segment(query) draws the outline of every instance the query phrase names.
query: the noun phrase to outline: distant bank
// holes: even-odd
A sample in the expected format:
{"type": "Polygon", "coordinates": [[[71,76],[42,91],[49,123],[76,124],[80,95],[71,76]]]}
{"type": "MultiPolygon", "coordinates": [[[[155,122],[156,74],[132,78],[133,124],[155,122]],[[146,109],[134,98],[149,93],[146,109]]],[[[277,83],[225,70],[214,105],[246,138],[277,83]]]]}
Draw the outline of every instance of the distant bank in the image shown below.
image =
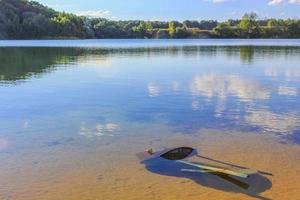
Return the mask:
{"type": "Polygon", "coordinates": [[[275,47],[280,48],[284,48],[288,47],[296,49],[300,49],[300,39],[146,39],[148,40],[142,39],[82,39],[78,40],[0,40],[0,48],[3,47],[67,47],[90,48],[91,51],[99,49],[111,51],[119,50],[121,51],[131,49],[135,49],[138,51],[153,50],[155,49],[159,51],[165,49],[167,49],[174,52],[186,49],[194,50],[197,49],[206,49],[208,48],[212,50],[219,47],[221,48],[234,47],[243,47],[244,52],[249,50],[251,52],[252,47],[263,47],[268,49],[272,49],[275,47]]]}
{"type": "Polygon", "coordinates": [[[187,20],[182,22],[174,21],[167,22],[161,21],[145,21],[139,20],[117,21],[108,20],[103,18],[95,18],[81,17],[70,13],[58,12],[37,2],[25,0],[0,0],[0,39],[96,39],[107,39],[118,38],[122,39],[137,38],[231,38],[300,38],[300,19],[259,19],[255,13],[246,13],[242,19],[230,19],[224,22],[220,22],[213,20],[207,20],[197,21],[187,20]]]}

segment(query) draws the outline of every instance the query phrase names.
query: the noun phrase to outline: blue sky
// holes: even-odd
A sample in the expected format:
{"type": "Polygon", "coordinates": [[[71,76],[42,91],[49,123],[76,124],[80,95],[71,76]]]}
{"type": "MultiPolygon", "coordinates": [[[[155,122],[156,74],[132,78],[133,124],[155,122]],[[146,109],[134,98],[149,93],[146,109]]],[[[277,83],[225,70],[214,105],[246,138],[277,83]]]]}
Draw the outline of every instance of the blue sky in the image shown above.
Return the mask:
{"type": "Polygon", "coordinates": [[[63,0],[36,0],[41,3],[60,11],[65,11],[74,13],[80,15],[100,17],[105,17],[111,19],[132,19],[155,20],[180,20],[191,19],[195,20],[208,19],[224,20],[230,18],[239,18],[246,12],[254,11],[262,18],[268,17],[281,18],[300,18],[300,0],[63,0]]]}

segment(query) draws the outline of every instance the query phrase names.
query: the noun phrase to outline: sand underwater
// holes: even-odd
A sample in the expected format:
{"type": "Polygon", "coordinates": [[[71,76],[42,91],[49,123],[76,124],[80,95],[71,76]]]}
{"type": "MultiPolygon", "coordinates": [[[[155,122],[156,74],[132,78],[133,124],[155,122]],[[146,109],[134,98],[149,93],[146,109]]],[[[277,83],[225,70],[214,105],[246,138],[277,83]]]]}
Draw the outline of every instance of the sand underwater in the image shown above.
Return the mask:
{"type": "MultiPolygon", "coordinates": [[[[15,161],[14,153],[1,153],[2,166],[0,170],[9,169],[2,173],[0,180],[1,187],[0,194],[1,199],[71,199],[152,199],[266,199],[295,199],[299,198],[300,188],[299,176],[300,150],[299,145],[280,143],[275,138],[260,134],[204,129],[192,134],[173,133],[166,127],[143,127],[144,134],[140,136],[133,136],[121,137],[116,141],[112,138],[110,142],[96,141],[85,143],[76,140],[68,141],[62,145],[58,144],[45,147],[38,153],[32,151],[22,152],[22,156],[15,161]],[[226,162],[264,171],[271,172],[274,176],[262,176],[239,180],[248,185],[246,189],[222,178],[211,174],[192,174],[180,175],[174,171],[149,169],[136,157],[136,153],[150,146],[157,149],[168,146],[181,146],[183,145],[196,147],[200,155],[226,162]],[[157,134],[162,131],[166,134],[157,134]],[[149,141],[144,143],[140,141],[149,141]]],[[[210,163],[210,161],[198,159],[195,160],[210,163]]]]}

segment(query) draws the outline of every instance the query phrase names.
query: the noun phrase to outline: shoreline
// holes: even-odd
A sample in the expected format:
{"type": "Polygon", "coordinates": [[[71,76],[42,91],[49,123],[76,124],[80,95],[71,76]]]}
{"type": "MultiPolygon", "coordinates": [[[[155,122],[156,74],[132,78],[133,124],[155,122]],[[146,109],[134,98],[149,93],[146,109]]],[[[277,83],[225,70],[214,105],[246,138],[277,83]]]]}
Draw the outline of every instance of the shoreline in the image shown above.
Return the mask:
{"type": "Polygon", "coordinates": [[[70,39],[64,40],[56,39],[46,40],[42,39],[40,40],[0,40],[0,47],[82,47],[89,48],[87,47],[110,48],[134,48],[145,47],[149,48],[158,47],[192,47],[203,46],[201,47],[210,46],[259,46],[286,47],[284,46],[293,47],[300,47],[300,39],[70,39]]]}

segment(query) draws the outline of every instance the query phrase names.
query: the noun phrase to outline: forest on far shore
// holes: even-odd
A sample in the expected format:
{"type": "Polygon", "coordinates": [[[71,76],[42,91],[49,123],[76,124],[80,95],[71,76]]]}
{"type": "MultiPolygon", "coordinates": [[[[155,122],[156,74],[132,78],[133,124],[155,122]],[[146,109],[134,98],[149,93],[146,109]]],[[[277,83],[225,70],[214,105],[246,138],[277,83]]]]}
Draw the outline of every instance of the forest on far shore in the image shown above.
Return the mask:
{"type": "Polygon", "coordinates": [[[187,20],[182,22],[176,21],[146,21],[138,20],[116,21],[100,18],[91,18],[78,16],[74,14],[62,12],[58,12],[35,1],[21,0],[0,0],[0,39],[40,39],[63,38],[76,38],[80,39],[105,38],[300,38],[300,19],[259,19],[255,13],[247,13],[240,19],[230,19],[224,22],[220,22],[213,20],[203,20],[199,21],[193,20],[187,20]]]}

